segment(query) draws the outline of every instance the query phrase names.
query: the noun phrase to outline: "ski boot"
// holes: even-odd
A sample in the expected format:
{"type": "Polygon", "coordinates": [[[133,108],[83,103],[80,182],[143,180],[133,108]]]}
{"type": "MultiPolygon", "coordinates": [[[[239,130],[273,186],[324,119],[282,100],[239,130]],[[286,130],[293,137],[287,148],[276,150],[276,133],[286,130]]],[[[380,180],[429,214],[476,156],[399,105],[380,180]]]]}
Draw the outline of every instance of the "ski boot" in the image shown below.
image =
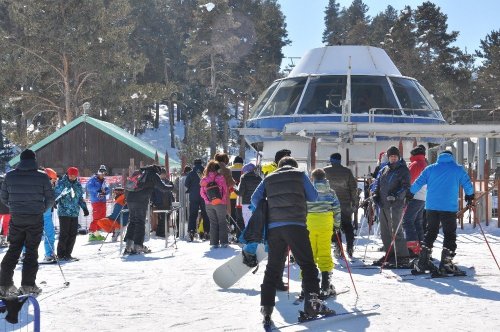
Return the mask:
{"type": "Polygon", "coordinates": [[[410,272],[413,274],[422,274],[426,272],[426,271],[430,271],[431,273],[437,271],[437,270],[436,266],[432,263],[430,259],[432,251],[432,249],[428,247],[424,244],[422,244],[420,253],[418,259],[415,260],[413,264],[413,270],[410,272]]]}
{"type": "Polygon", "coordinates": [[[336,313],[326,306],[324,302],[320,300],[317,293],[310,293],[306,291],[304,301],[304,311],[299,311],[299,315],[298,319],[300,323],[301,322],[309,320],[315,318],[319,315],[331,315],[336,313]]]}
{"type": "Polygon", "coordinates": [[[458,268],[452,261],[453,257],[456,256],[454,252],[448,249],[443,247],[442,251],[441,260],[439,267],[439,273],[442,275],[466,276],[466,273],[458,268]]]}
{"type": "Polygon", "coordinates": [[[126,246],[123,255],[129,255],[134,254],[134,241],[132,240],[126,240],[126,246]]]}
{"type": "Polygon", "coordinates": [[[321,283],[321,287],[319,297],[322,300],[324,300],[331,296],[335,296],[336,292],[334,287],[331,283],[331,273],[329,272],[321,272],[322,276],[321,283]]]}
{"type": "Polygon", "coordinates": [[[118,238],[119,237],[121,232],[119,232],[121,231],[116,229],[113,231],[112,238],[112,242],[117,242],[118,238]]]}
{"type": "Polygon", "coordinates": [[[52,256],[45,256],[43,260],[44,263],[49,263],[56,262],[56,259],[54,255],[50,255],[52,256]]]}
{"type": "Polygon", "coordinates": [[[16,296],[19,294],[19,290],[12,284],[10,285],[4,286],[0,286],[0,296],[3,297],[9,297],[16,296]]]}
{"type": "Polygon", "coordinates": [[[34,285],[22,285],[19,289],[19,293],[22,295],[31,295],[35,297],[41,293],[42,291],[41,287],[40,289],[36,284],[34,285]]]}
{"type": "Polygon", "coordinates": [[[353,259],[353,245],[351,244],[352,245],[348,245],[347,248],[347,254],[349,258],[349,259],[353,259]]]}
{"type": "Polygon", "coordinates": [[[151,253],[151,249],[146,246],[137,244],[134,244],[133,251],[133,253],[138,254],[144,254],[151,253]]]}
{"type": "Polygon", "coordinates": [[[334,257],[338,259],[339,258],[341,257],[341,249],[338,243],[337,242],[336,240],[334,243],[334,257]]]}
{"type": "Polygon", "coordinates": [[[266,305],[262,306],[260,311],[263,316],[263,325],[266,327],[270,327],[272,326],[272,322],[271,317],[274,307],[274,306],[273,306],[266,305]]]}

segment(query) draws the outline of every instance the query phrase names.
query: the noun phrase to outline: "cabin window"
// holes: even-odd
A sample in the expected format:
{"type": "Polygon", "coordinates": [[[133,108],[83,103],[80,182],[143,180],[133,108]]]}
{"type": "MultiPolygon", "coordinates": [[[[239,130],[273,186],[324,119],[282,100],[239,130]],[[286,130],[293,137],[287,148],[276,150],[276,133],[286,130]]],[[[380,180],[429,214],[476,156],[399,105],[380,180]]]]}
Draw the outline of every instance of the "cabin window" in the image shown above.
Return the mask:
{"type": "MultiPolygon", "coordinates": [[[[397,96],[401,105],[407,115],[413,111],[411,110],[429,110],[431,109],[423,97],[413,80],[405,78],[390,77],[392,83],[397,96]]],[[[430,112],[424,112],[428,116],[432,116],[430,112]]],[[[422,116],[421,114],[418,115],[422,116]]]]}
{"type": "Polygon", "coordinates": [[[399,107],[388,82],[385,76],[351,76],[351,113],[364,114],[368,114],[370,109],[383,109],[375,113],[379,114],[384,113],[384,109],[392,114],[392,109],[398,109],[399,107]]]}
{"type": "Polygon", "coordinates": [[[305,85],[307,81],[307,77],[300,77],[298,78],[294,78],[282,80],[278,87],[276,92],[265,106],[259,117],[271,116],[290,115],[294,113],[297,107],[305,85]]]}
{"type": "Polygon", "coordinates": [[[297,114],[342,114],[342,105],[345,98],[346,88],[346,76],[311,76],[308,86],[297,114]]]}
{"type": "Polygon", "coordinates": [[[271,86],[262,93],[252,108],[250,112],[249,118],[253,118],[258,116],[259,112],[260,113],[275,90],[279,83],[279,81],[276,81],[271,84],[271,86]]]}

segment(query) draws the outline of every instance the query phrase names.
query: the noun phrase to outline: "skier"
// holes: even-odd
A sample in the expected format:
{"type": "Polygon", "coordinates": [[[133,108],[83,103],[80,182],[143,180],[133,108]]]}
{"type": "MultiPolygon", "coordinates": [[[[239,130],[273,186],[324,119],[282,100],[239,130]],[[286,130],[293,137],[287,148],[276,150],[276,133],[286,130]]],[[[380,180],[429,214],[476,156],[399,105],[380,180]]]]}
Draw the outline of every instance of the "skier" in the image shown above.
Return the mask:
{"type": "Polygon", "coordinates": [[[425,185],[427,185],[427,192],[425,206],[427,217],[427,224],[424,239],[419,257],[414,265],[414,269],[418,272],[424,272],[428,270],[432,272],[437,272],[435,266],[430,260],[431,252],[439,231],[440,224],[442,225],[444,237],[439,273],[461,275],[465,273],[457,268],[452,262],[457,247],[456,240],[456,231],[457,227],[456,218],[456,213],[458,210],[458,200],[459,186],[463,187],[467,204],[471,205],[474,198],[474,189],[467,173],[462,166],[457,164],[454,159],[453,154],[449,151],[444,151],[438,155],[437,162],[428,166],[415,181],[411,187],[408,196],[409,200],[425,185]]]}
{"type": "Polygon", "coordinates": [[[238,188],[238,195],[240,203],[242,207],[242,215],[244,222],[245,227],[246,227],[250,218],[252,211],[250,210],[251,196],[259,184],[262,180],[260,176],[255,173],[256,167],[253,163],[249,163],[243,166],[242,171],[243,175],[241,176],[240,181],[238,188]]]}
{"type": "Polygon", "coordinates": [[[283,258],[289,245],[296,260],[302,271],[302,287],[305,296],[304,307],[304,312],[308,317],[331,312],[319,298],[319,288],[318,270],[314,261],[310,242],[306,225],[307,207],[306,201],[317,201],[318,193],[305,173],[299,170],[297,162],[291,157],[284,157],[279,161],[277,170],[267,176],[259,185],[252,196],[251,201],[253,206],[258,206],[260,201],[267,198],[268,208],[268,229],[267,233],[268,253],[268,261],[261,289],[261,312],[264,317],[264,324],[268,326],[271,324],[271,317],[275,304],[277,280],[281,278],[283,266],[283,258]]]}
{"type": "Polygon", "coordinates": [[[226,221],[228,198],[228,188],[223,175],[219,174],[220,168],[219,163],[212,159],[207,165],[204,171],[200,184],[200,195],[204,200],[206,208],[206,211],[210,221],[210,243],[211,249],[215,249],[219,247],[226,248],[228,245],[228,231],[226,221]]]}
{"type": "MultiPolygon", "coordinates": [[[[426,196],[426,184],[415,194],[415,198],[408,202],[407,208],[403,217],[403,226],[405,233],[407,243],[407,247],[412,258],[418,257],[421,249],[420,244],[424,239],[424,231],[422,223],[426,196]]],[[[427,165],[425,158],[425,150],[419,146],[411,150],[410,164],[409,167],[411,184],[415,181],[427,165]]]]}
{"type": "Polygon", "coordinates": [[[67,261],[78,260],[71,256],[78,232],[78,219],[80,208],[84,211],[84,216],[88,216],[89,212],[86,204],[83,198],[83,189],[77,178],[79,174],[78,168],[74,167],[69,167],[65,175],[57,183],[55,190],[56,200],[60,226],[59,239],[57,249],[58,259],[67,261]]]}
{"type": "Polygon", "coordinates": [[[0,198],[3,203],[8,206],[11,214],[10,231],[9,237],[10,245],[0,265],[0,296],[5,297],[19,294],[37,294],[42,291],[36,284],[36,277],[38,269],[38,247],[41,240],[43,229],[43,213],[54,204],[54,193],[48,177],[44,172],[38,170],[35,152],[26,148],[20,155],[20,162],[15,169],[7,173],[1,187],[0,198]],[[13,277],[14,271],[24,245],[27,249],[22,269],[21,286],[19,290],[14,286],[13,277]]]}
{"type": "Polygon", "coordinates": [[[111,214],[105,218],[99,219],[97,222],[99,227],[108,233],[113,232],[112,237],[112,242],[116,242],[121,230],[120,225],[120,219],[121,217],[122,226],[125,227],[128,223],[129,216],[129,212],[121,212],[124,210],[128,209],[124,193],[124,188],[120,187],[116,187],[113,189],[114,199],[114,204],[113,209],[111,214]]]}
{"type": "Polygon", "coordinates": [[[323,169],[315,169],[311,174],[314,187],[318,192],[318,198],[316,201],[307,203],[307,228],[309,231],[309,237],[313,252],[314,261],[316,262],[321,273],[321,281],[320,298],[324,299],[335,294],[335,289],[331,282],[331,272],[334,267],[331,251],[331,241],[334,229],[339,229],[341,222],[341,206],[336,194],[325,177],[325,173],[323,169]]]}
{"type": "Polygon", "coordinates": [[[140,190],[132,191],[126,191],[126,198],[129,211],[129,222],[125,238],[126,242],[126,246],[124,254],[137,254],[150,252],[150,249],[143,245],[145,233],[145,224],[148,205],[154,189],[158,189],[164,192],[172,191],[174,185],[167,185],[163,183],[159,176],[162,167],[156,165],[152,165],[141,168],[141,172],[145,172],[143,181],[140,190]]]}
{"type": "Polygon", "coordinates": [[[379,173],[377,184],[373,198],[374,202],[378,204],[380,209],[379,213],[380,231],[386,254],[380,259],[372,264],[379,266],[383,264],[387,257],[387,264],[392,265],[397,262],[399,267],[409,266],[409,255],[402,228],[398,226],[401,220],[405,203],[406,194],[410,186],[410,174],[405,162],[400,156],[399,148],[391,146],[387,151],[389,163],[379,173]],[[394,246],[390,247],[394,234],[396,234],[394,246]]]}
{"type": "Polygon", "coordinates": [[[333,153],[330,157],[331,166],[325,167],[326,178],[329,182],[331,187],[336,193],[341,205],[341,227],[335,229],[336,234],[333,235],[332,240],[334,244],[334,253],[336,258],[340,257],[342,244],[336,239],[341,239],[341,229],[345,234],[348,254],[352,259],[354,240],[354,228],[352,224],[352,212],[357,213],[357,210],[359,198],[357,190],[357,183],[350,169],[341,165],[341,155],[338,153],[333,153]]]}
{"type": "Polygon", "coordinates": [[[87,183],[86,188],[87,192],[90,194],[90,198],[92,209],[92,221],[89,227],[89,241],[101,241],[105,239],[99,232],[99,228],[97,222],[97,220],[104,218],[106,215],[106,196],[109,194],[110,190],[105,180],[105,176],[107,172],[105,165],[101,165],[98,170],[97,173],[92,176],[87,183]]]}
{"type": "Polygon", "coordinates": [[[210,234],[210,224],[206,209],[205,203],[200,194],[200,183],[204,167],[201,159],[195,159],[193,163],[193,168],[186,177],[184,184],[186,188],[186,192],[189,193],[189,218],[188,227],[189,241],[192,242],[195,236],[199,211],[201,212],[201,216],[203,220],[203,226],[205,238],[209,238],[210,234]]]}
{"type": "MultiPolygon", "coordinates": [[[[43,214],[44,224],[44,244],[45,256],[43,261],[47,263],[55,262],[55,255],[54,251],[55,245],[55,230],[53,222],[53,214],[54,206],[50,206],[43,214]]],[[[44,170],[51,182],[52,188],[55,188],[56,183],[58,179],[57,174],[52,168],[45,168],[44,170]]]]}

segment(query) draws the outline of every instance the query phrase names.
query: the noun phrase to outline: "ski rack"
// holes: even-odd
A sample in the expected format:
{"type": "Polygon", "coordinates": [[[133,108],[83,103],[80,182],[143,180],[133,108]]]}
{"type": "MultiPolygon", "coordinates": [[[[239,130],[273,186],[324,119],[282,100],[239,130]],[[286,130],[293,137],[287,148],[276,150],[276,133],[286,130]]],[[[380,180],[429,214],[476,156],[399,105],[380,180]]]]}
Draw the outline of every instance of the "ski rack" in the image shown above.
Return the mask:
{"type": "MultiPolygon", "coordinates": [[[[28,295],[22,295],[17,297],[19,301],[27,298],[26,302],[23,305],[18,314],[18,323],[14,324],[9,323],[4,319],[8,312],[0,313],[0,317],[4,324],[0,323],[0,330],[5,331],[27,331],[29,326],[34,326],[32,331],[36,332],[40,332],[40,307],[38,302],[34,296],[28,295]],[[33,308],[32,317],[30,317],[30,306],[34,307],[33,308]]],[[[6,306],[4,302],[0,299],[0,310],[6,310],[6,306]]]]}

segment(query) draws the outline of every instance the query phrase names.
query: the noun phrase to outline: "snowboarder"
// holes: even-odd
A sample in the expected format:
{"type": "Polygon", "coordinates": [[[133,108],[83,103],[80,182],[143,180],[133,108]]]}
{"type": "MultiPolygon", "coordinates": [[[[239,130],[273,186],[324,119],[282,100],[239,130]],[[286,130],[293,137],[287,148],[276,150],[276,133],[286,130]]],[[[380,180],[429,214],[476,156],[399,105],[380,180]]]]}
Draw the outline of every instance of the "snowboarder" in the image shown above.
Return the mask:
{"type": "Polygon", "coordinates": [[[69,167],[65,175],[57,183],[55,189],[56,201],[60,227],[59,238],[57,249],[57,255],[60,260],[71,261],[76,259],[72,257],[72,253],[78,232],[78,219],[80,208],[84,211],[84,216],[88,216],[89,212],[86,204],[83,198],[83,189],[78,179],[79,171],[77,167],[69,167]]]}
{"type": "Polygon", "coordinates": [[[163,183],[159,176],[161,171],[161,167],[157,165],[151,165],[140,169],[145,172],[143,181],[139,190],[133,191],[126,191],[126,198],[129,211],[129,222],[125,238],[126,242],[126,246],[124,254],[137,254],[150,252],[150,249],[143,245],[145,233],[145,224],[148,205],[154,189],[158,189],[164,192],[170,191],[173,189],[173,185],[167,185],[163,183]]]}
{"type": "Polygon", "coordinates": [[[452,260],[455,255],[455,251],[457,247],[456,240],[456,231],[457,227],[456,218],[456,213],[458,210],[458,202],[459,186],[463,187],[467,204],[471,205],[474,198],[474,189],[467,173],[462,166],[457,164],[454,159],[453,154],[449,151],[442,151],[438,157],[437,162],[428,166],[415,181],[411,187],[408,195],[408,199],[412,199],[415,194],[425,185],[427,185],[427,192],[425,206],[427,218],[427,224],[424,239],[419,257],[414,265],[415,271],[422,272],[429,270],[434,273],[436,267],[430,260],[433,244],[436,239],[439,232],[440,224],[442,225],[444,237],[442,253],[439,268],[439,273],[452,274],[464,274],[454,264],[452,260]]]}
{"type": "Polygon", "coordinates": [[[3,203],[8,206],[11,214],[10,231],[9,237],[10,245],[1,263],[0,278],[0,296],[16,296],[18,292],[22,294],[37,294],[41,292],[36,283],[36,277],[38,269],[38,247],[42,237],[43,227],[43,213],[54,204],[54,191],[47,175],[43,171],[39,171],[34,150],[25,149],[20,156],[20,162],[15,169],[7,173],[0,189],[0,198],[3,203]],[[22,271],[21,286],[19,290],[14,286],[13,277],[14,271],[24,245],[27,249],[23,264],[22,271]]]}
{"type": "Polygon", "coordinates": [[[323,169],[315,169],[311,174],[313,184],[318,193],[318,199],[313,202],[307,202],[307,228],[309,231],[309,237],[313,252],[314,261],[316,262],[321,273],[321,281],[320,298],[324,299],[335,294],[335,288],[331,283],[331,272],[334,267],[331,251],[331,240],[334,229],[339,229],[341,221],[341,206],[335,192],[331,187],[325,177],[325,173],[323,169]]]}
{"type": "Polygon", "coordinates": [[[402,228],[398,226],[402,218],[406,194],[410,186],[410,174],[405,162],[400,156],[399,148],[391,146],[387,151],[389,163],[380,171],[377,182],[373,199],[380,207],[379,218],[381,235],[386,253],[382,258],[372,264],[381,266],[386,260],[389,265],[396,263],[399,267],[409,266],[409,255],[402,228]],[[396,234],[394,246],[391,249],[391,244],[394,234],[396,234]]]}
{"type": "Polygon", "coordinates": [[[283,258],[289,245],[296,260],[302,271],[302,287],[305,296],[304,311],[309,316],[331,312],[318,297],[320,289],[318,275],[318,270],[314,261],[313,255],[306,225],[307,207],[306,201],[317,201],[318,193],[305,173],[299,170],[297,162],[291,157],[284,157],[279,161],[277,170],[270,174],[259,184],[251,198],[252,206],[258,206],[260,201],[267,198],[268,206],[268,229],[267,233],[268,253],[268,261],[261,289],[261,312],[264,317],[264,325],[271,325],[271,315],[275,306],[276,286],[281,277],[283,266],[283,258]]]}
{"type": "MultiPolygon", "coordinates": [[[[418,257],[421,249],[420,244],[424,239],[423,216],[425,204],[427,186],[425,184],[415,195],[413,199],[408,202],[407,208],[403,217],[403,226],[407,243],[407,247],[411,258],[418,257]]],[[[411,184],[413,184],[418,177],[427,165],[425,158],[425,150],[419,146],[411,150],[410,164],[409,167],[411,184]]]]}
{"type": "Polygon", "coordinates": [[[228,233],[226,221],[228,198],[228,188],[223,175],[219,174],[220,168],[219,163],[212,159],[207,165],[204,171],[200,184],[200,195],[204,200],[206,208],[206,211],[210,221],[210,245],[213,250],[219,247],[226,248],[228,245],[228,233]]]}
{"type": "Polygon", "coordinates": [[[105,239],[99,232],[99,227],[96,221],[103,218],[106,216],[106,196],[111,192],[105,180],[105,176],[107,172],[105,165],[101,165],[98,170],[97,173],[92,176],[87,183],[86,188],[87,191],[90,195],[90,200],[92,208],[92,221],[89,227],[89,241],[101,241],[105,239]]]}
{"type": "Polygon", "coordinates": [[[341,230],[345,233],[347,248],[347,252],[350,258],[353,254],[354,236],[354,228],[352,224],[352,214],[357,212],[359,198],[357,190],[357,183],[350,169],[341,165],[341,155],[338,153],[333,153],[330,157],[331,166],[325,167],[326,178],[329,182],[331,187],[336,193],[341,205],[341,227],[335,229],[336,234],[333,234],[332,241],[334,244],[334,248],[335,257],[340,257],[342,243],[338,243],[337,239],[341,239],[341,230]]]}
{"type": "Polygon", "coordinates": [[[205,203],[200,194],[200,182],[204,168],[201,159],[195,159],[193,163],[193,169],[188,174],[185,179],[184,186],[186,187],[186,191],[189,195],[189,217],[188,228],[189,242],[193,241],[196,233],[197,221],[199,211],[201,212],[201,216],[203,220],[203,226],[205,238],[209,238],[210,234],[210,224],[206,209],[205,203]]]}

